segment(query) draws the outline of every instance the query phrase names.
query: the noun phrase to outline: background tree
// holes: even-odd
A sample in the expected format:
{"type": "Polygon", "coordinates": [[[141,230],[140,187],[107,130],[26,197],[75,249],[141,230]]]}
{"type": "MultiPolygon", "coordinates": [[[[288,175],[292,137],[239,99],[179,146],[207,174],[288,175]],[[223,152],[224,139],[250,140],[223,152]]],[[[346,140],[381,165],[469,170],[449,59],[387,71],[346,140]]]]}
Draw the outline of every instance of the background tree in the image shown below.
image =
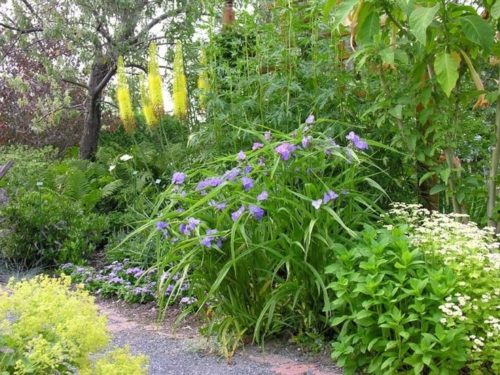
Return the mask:
{"type": "Polygon", "coordinates": [[[192,34],[194,29],[192,20],[199,12],[197,2],[182,0],[178,1],[92,0],[6,0],[0,9],[0,28],[1,42],[10,47],[1,55],[1,65],[8,64],[10,52],[13,48],[17,50],[22,49],[33,61],[43,66],[44,74],[48,77],[78,86],[85,91],[85,98],[82,104],[84,117],[79,157],[87,159],[92,157],[95,153],[101,128],[102,106],[105,89],[116,72],[117,60],[120,55],[125,56],[126,66],[144,70],[144,62],[149,43],[154,40],[158,45],[170,45],[181,34],[192,34]],[[45,46],[48,42],[64,46],[65,53],[55,56],[47,53],[45,46]]]}

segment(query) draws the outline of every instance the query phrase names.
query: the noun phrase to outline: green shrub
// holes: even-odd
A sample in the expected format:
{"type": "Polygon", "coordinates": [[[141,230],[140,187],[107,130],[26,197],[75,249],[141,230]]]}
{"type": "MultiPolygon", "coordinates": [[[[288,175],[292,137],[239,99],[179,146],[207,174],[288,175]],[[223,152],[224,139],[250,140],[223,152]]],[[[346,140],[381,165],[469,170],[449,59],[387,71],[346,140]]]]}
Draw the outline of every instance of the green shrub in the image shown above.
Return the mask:
{"type": "Polygon", "coordinates": [[[139,375],[147,373],[145,369],[149,359],[145,356],[132,356],[128,347],[124,348],[120,348],[108,353],[100,359],[96,361],[93,371],[88,374],[90,375],[139,375]]]}
{"type": "MultiPolygon", "coordinates": [[[[250,133],[256,142],[252,150],[214,161],[206,168],[174,174],[175,181],[159,198],[156,210],[151,213],[152,220],[137,231],[136,236],[143,236],[151,229],[145,248],[156,243],[157,269],[166,271],[165,275],[160,275],[159,286],[165,290],[172,282],[174,275],[181,275],[176,285],[179,291],[187,278],[201,306],[209,309],[208,315],[214,317],[208,324],[223,343],[236,343],[245,335],[251,335],[260,342],[266,336],[288,332],[295,334],[310,330],[320,330],[325,327],[322,307],[329,301],[322,272],[333,256],[331,249],[334,243],[350,237],[361,224],[376,217],[377,207],[374,202],[382,193],[371,178],[369,160],[352,145],[340,147],[326,134],[312,132],[310,124],[292,136],[274,133],[273,140],[258,133],[250,133]]],[[[169,298],[177,297],[175,291],[169,298]]]]}
{"type": "Polygon", "coordinates": [[[458,290],[456,278],[452,270],[446,267],[438,268],[426,263],[424,253],[411,245],[405,234],[406,227],[397,227],[390,230],[378,230],[368,227],[360,234],[359,244],[349,249],[339,244],[334,249],[336,261],[324,270],[335,279],[328,287],[332,292],[331,303],[326,305],[326,310],[332,313],[331,325],[338,328],[338,335],[333,345],[332,357],[349,375],[364,368],[368,373],[383,374],[414,371],[413,373],[456,374],[466,361],[466,336],[463,326],[447,326],[441,322],[443,315],[440,309],[446,297],[458,290]]]}
{"type": "MultiPolygon", "coordinates": [[[[0,374],[44,374],[67,373],[97,373],[89,371],[92,366],[90,355],[104,349],[109,341],[106,325],[106,317],[98,315],[98,311],[93,298],[79,287],[71,289],[69,277],[54,279],[43,275],[29,280],[18,282],[11,281],[7,287],[7,291],[0,290],[0,374]]],[[[128,374],[143,374],[144,359],[131,357],[126,351],[118,351],[95,364],[97,369],[110,368],[108,373],[121,374],[128,361],[131,370],[137,370],[128,374]]]]}
{"type": "Polygon", "coordinates": [[[43,265],[52,265],[60,263],[71,262],[79,263],[97,247],[103,239],[103,233],[106,227],[106,222],[105,218],[89,212],[85,212],[79,203],[62,195],[40,188],[40,191],[30,191],[20,195],[8,205],[0,210],[0,215],[5,219],[1,222],[5,232],[0,238],[0,247],[3,257],[15,263],[26,266],[43,265]]]}
{"type": "Polygon", "coordinates": [[[426,264],[430,267],[451,269],[457,278],[458,286],[456,293],[450,294],[441,302],[442,324],[449,328],[462,327],[467,334],[468,339],[464,345],[467,350],[467,368],[474,374],[500,374],[500,318],[499,314],[500,280],[500,255],[498,251],[499,244],[492,228],[479,229],[474,222],[462,222],[468,219],[463,215],[447,215],[429,211],[417,205],[396,204],[385,217],[389,227],[400,222],[408,223],[408,236],[412,244],[419,247],[425,255],[426,264]]]}
{"type": "Polygon", "coordinates": [[[4,146],[0,148],[0,166],[10,160],[13,160],[15,164],[5,177],[0,180],[0,187],[5,187],[10,195],[14,195],[20,189],[34,189],[37,182],[41,181],[39,177],[44,174],[50,163],[56,160],[57,154],[55,148],[47,147],[38,149],[21,146],[4,146]]]}

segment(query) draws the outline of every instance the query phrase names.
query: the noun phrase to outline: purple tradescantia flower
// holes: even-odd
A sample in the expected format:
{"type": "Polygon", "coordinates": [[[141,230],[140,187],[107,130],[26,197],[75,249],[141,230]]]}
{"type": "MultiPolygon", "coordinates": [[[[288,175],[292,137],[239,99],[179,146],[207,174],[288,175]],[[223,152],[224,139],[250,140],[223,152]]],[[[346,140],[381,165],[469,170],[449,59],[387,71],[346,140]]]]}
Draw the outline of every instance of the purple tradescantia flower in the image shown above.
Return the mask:
{"type": "Polygon", "coordinates": [[[330,201],[332,201],[338,198],[338,194],[331,190],[327,192],[324,195],[323,199],[323,203],[326,204],[330,201]]]}
{"type": "Polygon", "coordinates": [[[265,159],[263,158],[259,158],[257,165],[263,167],[261,166],[265,166],[265,159]]]}
{"type": "Polygon", "coordinates": [[[156,224],[156,229],[160,231],[162,231],[168,228],[168,223],[167,223],[163,221],[158,221],[156,224]]]}
{"type": "Polygon", "coordinates": [[[245,210],[245,207],[242,205],[238,210],[233,212],[231,215],[231,217],[233,221],[237,221],[241,215],[242,215],[245,210]]]}
{"type": "Polygon", "coordinates": [[[219,177],[211,177],[213,178],[208,178],[199,182],[197,185],[196,190],[198,191],[202,191],[209,187],[216,187],[223,183],[223,179],[219,177]]]}
{"type": "Polygon", "coordinates": [[[348,140],[352,142],[352,143],[357,149],[364,150],[368,149],[368,145],[366,141],[362,140],[357,134],[352,131],[346,137],[347,141],[348,140]]]}
{"type": "Polygon", "coordinates": [[[323,201],[321,200],[323,199],[319,199],[317,200],[313,200],[312,203],[313,207],[318,210],[321,206],[323,201]]]}
{"type": "Polygon", "coordinates": [[[309,125],[313,124],[315,121],[315,116],[312,114],[311,114],[306,118],[305,123],[309,125]]]}
{"type": "Polygon", "coordinates": [[[200,224],[200,220],[191,217],[189,218],[188,219],[188,223],[187,227],[191,230],[195,230],[198,225],[200,224]]]}
{"type": "Polygon", "coordinates": [[[111,283],[118,284],[123,284],[124,282],[125,281],[121,278],[116,276],[109,279],[110,284],[111,283]]]}
{"type": "Polygon", "coordinates": [[[242,151],[240,151],[237,155],[237,159],[238,161],[242,161],[246,159],[246,154],[242,151]]]}
{"type": "Polygon", "coordinates": [[[183,184],[187,176],[184,173],[180,172],[175,172],[172,177],[172,183],[178,185],[179,185],[183,184]]]}
{"type": "Polygon", "coordinates": [[[268,199],[268,193],[267,191],[263,191],[256,197],[257,201],[264,201],[268,199]]]}
{"type": "Polygon", "coordinates": [[[224,202],[217,202],[213,200],[209,201],[208,205],[219,211],[223,211],[226,207],[228,205],[224,202]]]}
{"type": "Polygon", "coordinates": [[[265,210],[255,205],[249,205],[248,209],[249,209],[250,214],[257,220],[260,221],[263,217],[265,213],[265,210]]]}
{"type": "Polygon", "coordinates": [[[212,245],[213,238],[208,236],[206,237],[204,237],[200,242],[201,245],[205,247],[210,248],[212,245]]]}
{"type": "Polygon", "coordinates": [[[271,141],[272,137],[272,135],[271,131],[268,131],[264,132],[264,139],[267,141],[271,141]]]}
{"type": "Polygon", "coordinates": [[[191,230],[188,228],[186,224],[182,223],[179,226],[179,232],[187,236],[191,234],[191,230]]]}
{"type": "Polygon", "coordinates": [[[254,151],[263,147],[264,145],[262,143],[256,142],[252,145],[252,150],[254,150],[254,151]]]}
{"type": "Polygon", "coordinates": [[[183,297],[182,299],[181,297],[180,303],[183,304],[190,305],[196,302],[198,300],[194,297],[183,297]]]}
{"type": "Polygon", "coordinates": [[[286,142],[282,144],[275,148],[275,151],[280,155],[283,160],[287,161],[295,150],[296,148],[296,146],[286,142]]]}
{"type": "Polygon", "coordinates": [[[251,166],[246,166],[244,170],[244,173],[247,174],[251,173],[253,169],[253,167],[251,166]]]}
{"type": "Polygon", "coordinates": [[[242,185],[245,190],[245,191],[249,191],[252,187],[253,189],[254,181],[252,178],[246,177],[242,177],[241,181],[242,183],[242,185]]]}
{"type": "Polygon", "coordinates": [[[239,175],[241,171],[240,168],[234,168],[230,170],[229,170],[224,173],[223,178],[228,181],[234,181],[239,175]]]}
{"type": "Polygon", "coordinates": [[[169,295],[173,292],[174,288],[174,285],[170,284],[170,286],[169,284],[165,291],[165,295],[169,295]]]}
{"type": "Polygon", "coordinates": [[[307,148],[309,146],[312,139],[312,137],[310,136],[307,136],[303,137],[303,138],[301,142],[303,148],[307,148]]]}

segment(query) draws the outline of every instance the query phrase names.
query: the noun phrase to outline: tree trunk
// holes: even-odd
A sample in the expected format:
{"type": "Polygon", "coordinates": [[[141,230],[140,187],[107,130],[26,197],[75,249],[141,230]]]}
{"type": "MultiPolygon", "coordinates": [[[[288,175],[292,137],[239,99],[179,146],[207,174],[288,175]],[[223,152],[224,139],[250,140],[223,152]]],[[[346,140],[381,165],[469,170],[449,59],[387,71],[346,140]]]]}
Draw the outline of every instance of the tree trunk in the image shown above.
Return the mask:
{"type": "Polygon", "coordinates": [[[83,133],[80,142],[80,159],[92,159],[96,154],[101,124],[101,95],[104,88],[114,72],[114,66],[109,61],[105,62],[103,58],[97,58],[93,65],[88,85],[88,90],[85,109],[85,116],[83,133]]]}
{"type": "Polygon", "coordinates": [[[488,183],[488,192],[487,211],[488,225],[496,228],[497,234],[500,230],[500,221],[496,223],[497,217],[497,213],[495,212],[497,197],[497,183],[496,183],[500,158],[500,97],[498,97],[496,105],[495,138],[496,140],[494,148],[492,150],[491,166],[490,167],[488,183]]]}

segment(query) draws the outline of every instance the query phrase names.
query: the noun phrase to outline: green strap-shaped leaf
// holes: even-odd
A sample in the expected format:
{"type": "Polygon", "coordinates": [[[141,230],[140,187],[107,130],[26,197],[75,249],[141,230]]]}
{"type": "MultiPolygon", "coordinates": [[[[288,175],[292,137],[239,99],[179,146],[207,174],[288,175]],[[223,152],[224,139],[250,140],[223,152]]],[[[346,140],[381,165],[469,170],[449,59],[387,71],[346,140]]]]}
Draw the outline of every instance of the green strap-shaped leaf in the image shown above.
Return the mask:
{"type": "Polygon", "coordinates": [[[410,30],[411,32],[421,44],[426,45],[426,35],[427,29],[432,22],[435,16],[439,9],[440,5],[437,3],[434,7],[430,8],[423,7],[417,8],[410,14],[409,21],[410,30]]]}
{"type": "Polygon", "coordinates": [[[461,17],[460,16],[459,21],[462,27],[462,31],[466,38],[472,42],[482,47],[486,50],[490,50],[493,45],[494,39],[494,33],[493,29],[490,24],[477,15],[471,15],[467,16],[461,17]]]}
{"type": "Polygon", "coordinates": [[[434,68],[438,82],[447,96],[449,97],[451,93],[455,86],[459,76],[458,71],[460,64],[460,56],[457,52],[452,52],[451,54],[444,52],[437,54],[434,63],[434,68]]]}

